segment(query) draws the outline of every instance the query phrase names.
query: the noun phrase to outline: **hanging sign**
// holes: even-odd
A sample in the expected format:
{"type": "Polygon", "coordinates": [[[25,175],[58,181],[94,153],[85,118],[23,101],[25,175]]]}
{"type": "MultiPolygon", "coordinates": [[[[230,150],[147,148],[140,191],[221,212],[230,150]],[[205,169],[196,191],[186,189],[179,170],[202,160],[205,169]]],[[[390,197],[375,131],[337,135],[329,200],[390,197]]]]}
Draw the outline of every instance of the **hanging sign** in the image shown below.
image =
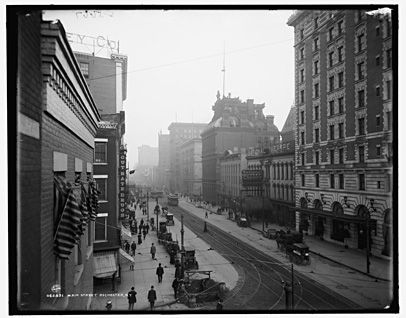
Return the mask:
{"type": "Polygon", "coordinates": [[[125,216],[126,204],[125,200],[126,184],[126,156],[127,150],[124,148],[120,148],[119,159],[119,218],[124,220],[125,216]]]}

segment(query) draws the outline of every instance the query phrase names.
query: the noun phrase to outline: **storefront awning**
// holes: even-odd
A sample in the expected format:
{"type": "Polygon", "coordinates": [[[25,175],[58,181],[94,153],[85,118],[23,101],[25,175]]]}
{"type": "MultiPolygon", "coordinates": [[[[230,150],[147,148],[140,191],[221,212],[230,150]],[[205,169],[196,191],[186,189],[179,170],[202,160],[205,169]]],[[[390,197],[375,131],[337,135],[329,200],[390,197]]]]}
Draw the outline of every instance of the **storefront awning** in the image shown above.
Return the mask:
{"type": "Polygon", "coordinates": [[[93,256],[94,262],[94,272],[93,276],[97,278],[103,278],[111,276],[117,271],[117,267],[115,257],[113,253],[109,253],[111,254],[97,255],[93,256]]]}
{"type": "Polygon", "coordinates": [[[332,213],[320,210],[306,208],[292,207],[289,209],[296,211],[309,214],[333,218],[337,220],[346,221],[344,222],[361,223],[365,223],[367,219],[358,216],[341,214],[343,215],[335,215],[332,213]]]}

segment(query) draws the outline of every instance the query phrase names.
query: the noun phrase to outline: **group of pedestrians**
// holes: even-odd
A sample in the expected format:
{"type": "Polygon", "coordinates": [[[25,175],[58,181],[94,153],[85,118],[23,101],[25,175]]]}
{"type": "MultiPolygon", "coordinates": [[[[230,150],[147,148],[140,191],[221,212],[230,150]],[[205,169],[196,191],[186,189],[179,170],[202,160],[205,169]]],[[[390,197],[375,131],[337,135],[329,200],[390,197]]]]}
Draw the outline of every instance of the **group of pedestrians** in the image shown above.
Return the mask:
{"type": "MultiPolygon", "coordinates": [[[[128,293],[127,299],[128,299],[129,306],[128,310],[134,310],[134,306],[137,301],[136,297],[137,293],[135,290],[135,287],[131,287],[131,289],[128,293]]],[[[151,288],[148,293],[147,298],[150,304],[150,309],[153,310],[155,304],[156,298],[157,300],[156,291],[154,290],[154,286],[152,284],[151,288]]],[[[108,308],[110,310],[111,308],[112,307],[108,308]]]]}

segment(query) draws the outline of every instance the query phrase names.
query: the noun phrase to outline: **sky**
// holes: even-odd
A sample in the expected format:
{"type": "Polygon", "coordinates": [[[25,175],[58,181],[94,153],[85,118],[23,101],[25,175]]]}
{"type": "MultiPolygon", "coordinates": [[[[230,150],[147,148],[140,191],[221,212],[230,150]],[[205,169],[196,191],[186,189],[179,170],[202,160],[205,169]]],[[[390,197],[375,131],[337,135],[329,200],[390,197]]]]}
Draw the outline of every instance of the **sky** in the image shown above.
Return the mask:
{"type": "Polygon", "coordinates": [[[84,11],[77,10],[45,11],[43,18],[49,20],[59,19],[67,32],[96,37],[101,36],[120,43],[120,53],[128,56],[127,97],[123,104],[126,115],[126,127],[125,140],[127,145],[130,167],[134,167],[138,159],[138,148],[142,144],[158,147],[158,132],[168,133],[167,127],[173,122],[209,123],[213,115],[212,107],[215,102],[218,89],[222,94],[223,86],[223,59],[225,55],[225,94],[245,100],[251,98],[257,103],[265,103],[264,115],[275,115],[275,124],[281,130],[294,100],[294,65],[293,28],[285,24],[293,10],[207,10],[203,11],[187,10],[124,10],[100,11],[86,17],[84,11]]]}

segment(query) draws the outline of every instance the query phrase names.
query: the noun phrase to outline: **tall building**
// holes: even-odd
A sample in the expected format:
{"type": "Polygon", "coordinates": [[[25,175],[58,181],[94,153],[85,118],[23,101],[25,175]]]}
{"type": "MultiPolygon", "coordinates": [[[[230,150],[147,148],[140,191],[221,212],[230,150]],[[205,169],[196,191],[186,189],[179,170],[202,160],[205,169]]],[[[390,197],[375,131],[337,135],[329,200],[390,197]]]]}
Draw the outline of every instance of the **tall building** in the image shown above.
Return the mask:
{"type": "Polygon", "coordinates": [[[139,147],[138,148],[138,165],[141,166],[157,166],[158,164],[159,153],[157,147],[152,147],[147,145],[143,145],[139,147]]]}
{"type": "Polygon", "coordinates": [[[254,99],[249,99],[243,103],[239,98],[225,97],[220,98],[220,94],[218,92],[216,102],[212,108],[214,112],[213,118],[201,135],[202,141],[202,158],[203,200],[211,202],[221,202],[220,164],[219,159],[224,155],[225,151],[236,148],[240,149],[243,148],[258,147],[262,149],[269,148],[272,143],[280,140],[280,135],[278,130],[273,121],[273,116],[264,116],[263,111],[265,104],[254,104],[254,99]]]}
{"type": "Polygon", "coordinates": [[[156,179],[156,175],[157,171],[156,168],[158,164],[158,156],[159,156],[157,147],[152,147],[147,145],[143,145],[138,148],[138,162],[135,175],[136,184],[137,183],[141,185],[150,186],[154,185],[156,179]]]}
{"type": "Polygon", "coordinates": [[[43,21],[41,12],[20,12],[16,17],[9,20],[10,25],[16,25],[18,47],[16,60],[17,80],[17,115],[18,119],[17,144],[17,185],[18,189],[17,222],[17,268],[17,308],[21,310],[87,310],[92,302],[93,284],[93,249],[95,206],[88,205],[88,200],[93,199],[90,183],[93,172],[94,141],[100,116],[95,103],[68,42],[64,28],[60,22],[43,21]],[[69,294],[86,295],[81,297],[60,297],[69,294]]]}
{"type": "Polygon", "coordinates": [[[171,123],[168,128],[169,132],[170,154],[170,191],[174,193],[181,191],[181,162],[180,149],[182,144],[186,141],[195,138],[200,138],[200,135],[207,126],[207,124],[197,123],[171,123]]]}
{"type": "Polygon", "coordinates": [[[158,136],[158,176],[157,187],[160,189],[169,189],[169,183],[170,161],[170,134],[164,134],[160,133],[158,136]]]}
{"type": "Polygon", "coordinates": [[[295,99],[297,114],[295,175],[297,228],[343,245],[345,240],[350,247],[362,249],[369,248],[372,253],[379,256],[390,256],[392,252],[393,227],[392,135],[392,23],[390,15],[371,15],[362,10],[343,10],[325,11],[299,10],[289,18],[288,25],[294,27],[295,48],[295,99]]]}
{"type": "MultiPolygon", "coordinates": [[[[75,51],[75,56],[79,64],[80,68],[95,101],[102,118],[99,124],[95,140],[94,165],[94,178],[101,193],[99,199],[100,205],[96,220],[94,252],[94,272],[95,284],[100,282],[107,277],[120,279],[120,256],[121,238],[120,232],[121,226],[120,221],[124,216],[125,211],[127,175],[126,152],[126,146],[124,138],[125,130],[125,113],[123,109],[123,102],[126,98],[127,90],[127,56],[119,54],[110,54],[110,57],[102,57],[75,51]]],[[[98,284],[94,285],[98,288],[98,284]]]]}
{"type": "Polygon", "coordinates": [[[180,148],[181,168],[181,192],[195,198],[200,198],[202,194],[202,163],[201,159],[202,149],[201,138],[193,138],[183,143],[180,148]]]}

